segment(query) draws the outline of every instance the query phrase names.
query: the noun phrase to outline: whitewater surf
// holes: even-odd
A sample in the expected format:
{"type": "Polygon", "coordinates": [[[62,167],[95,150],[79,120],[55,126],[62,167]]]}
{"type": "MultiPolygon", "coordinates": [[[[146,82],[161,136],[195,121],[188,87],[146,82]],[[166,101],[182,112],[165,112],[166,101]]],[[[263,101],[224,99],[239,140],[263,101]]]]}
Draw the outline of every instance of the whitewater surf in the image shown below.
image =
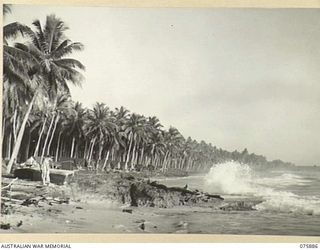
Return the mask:
{"type": "Polygon", "coordinates": [[[200,176],[193,176],[181,178],[169,178],[161,181],[166,185],[181,186],[188,184],[189,188],[202,190],[211,193],[218,194],[224,197],[226,201],[242,201],[249,202],[254,201],[256,204],[253,211],[207,211],[210,216],[203,220],[203,215],[204,211],[193,211],[193,213],[188,215],[188,223],[196,228],[196,224],[199,223],[203,225],[201,232],[216,233],[224,232],[250,234],[271,234],[294,235],[320,235],[320,168],[310,167],[265,168],[261,166],[253,166],[233,161],[214,165],[206,175],[200,176]]]}
{"type": "Polygon", "coordinates": [[[296,173],[290,173],[281,171],[269,172],[264,169],[252,167],[246,164],[242,164],[237,162],[226,162],[228,163],[218,164],[212,167],[209,173],[204,177],[205,185],[205,189],[208,191],[228,195],[242,195],[247,197],[260,198],[263,202],[254,206],[258,210],[265,210],[292,213],[299,213],[311,215],[320,215],[320,199],[317,193],[306,195],[299,195],[293,191],[299,187],[302,191],[304,186],[313,185],[312,181],[296,173]]]}

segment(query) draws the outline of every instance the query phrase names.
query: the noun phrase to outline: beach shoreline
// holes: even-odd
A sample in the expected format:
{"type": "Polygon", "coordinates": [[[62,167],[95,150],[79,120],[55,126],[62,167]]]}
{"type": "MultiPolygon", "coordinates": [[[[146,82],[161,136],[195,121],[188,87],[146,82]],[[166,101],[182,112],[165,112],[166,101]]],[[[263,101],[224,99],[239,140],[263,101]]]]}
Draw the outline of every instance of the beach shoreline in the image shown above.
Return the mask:
{"type": "MultiPolygon", "coordinates": [[[[187,232],[184,221],[173,222],[166,215],[184,209],[188,211],[196,207],[200,208],[215,209],[223,204],[223,198],[216,195],[211,195],[188,190],[178,187],[169,187],[159,184],[155,181],[151,182],[148,178],[140,178],[139,174],[125,173],[94,173],[86,172],[75,176],[75,181],[63,186],[52,184],[47,187],[41,187],[41,183],[25,180],[18,180],[14,189],[2,195],[7,196],[6,200],[2,200],[2,225],[8,225],[7,230],[3,227],[0,233],[69,233],[73,232],[80,233],[131,233],[152,232],[156,233],[175,232],[187,232]],[[152,196],[152,203],[140,194],[149,192],[146,197],[152,196]],[[132,194],[132,187],[137,189],[136,193],[132,194]],[[123,190],[118,191],[121,186],[123,190]]],[[[9,182],[10,178],[2,178],[2,182],[9,182]]]]}
{"type": "MultiPolygon", "coordinates": [[[[119,233],[169,233],[182,234],[186,233],[199,234],[291,235],[302,235],[314,236],[319,235],[318,221],[319,217],[316,210],[310,214],[309,209],[315,208],[303,198],[294,201],[303,203],[291,208],[287,206],[285,202],[293,202],[289,197],[283,196],[281,201],[276,197],[265,198],[256,196],[240,195],[217,195],[208,202],[205,201],[211,194],[202,192],[196,193],[196,183],[200,184],[204,182],[207,177],[186,177],[151,180],[139,177],[137,173],[126,173],[122,172],[112,173],[98,173],[93,171],[77,174],[75,180],[66,185],[58,185],[52,184],[43,188],[40,182],[18,179],[12,189],[11,194],[12,201],[2,200],[5,205],[2,209],[2,225],[9,224],[9,228],[0,230],[2,234],[23,233],[119,233]],[[276,202],[282,209],[259,209],[260,204],[265,205],[266,198],[268,203],[276,202]],[[192,200],[198,195],[207,198],[183,203],[188,198],[192,200]],[[134,195],[130,194],[131,187],[136,187],[134,195]],[[145,195],[136,197],[140,191],[145,195]],[[137,204],[131,204],[132,197],[137,204]],[[148,195],[152,196],[151,201],[147,199],[148,195]],[[189,187],[183,188],[187,182],[189,187]]],[[[3,186],[7,185],[13,178],[2,178],[3,186]]],[[[291,174],[292,180],[295,182],[298,175],[291,174]]],[[[1,195],[9,199],[8,192],[1,195]]],[[[210,190],[203,188],[199,186],[199,190],[210,190]]],[[[281,172],[281,176],[288,172],[281,172]]]]}

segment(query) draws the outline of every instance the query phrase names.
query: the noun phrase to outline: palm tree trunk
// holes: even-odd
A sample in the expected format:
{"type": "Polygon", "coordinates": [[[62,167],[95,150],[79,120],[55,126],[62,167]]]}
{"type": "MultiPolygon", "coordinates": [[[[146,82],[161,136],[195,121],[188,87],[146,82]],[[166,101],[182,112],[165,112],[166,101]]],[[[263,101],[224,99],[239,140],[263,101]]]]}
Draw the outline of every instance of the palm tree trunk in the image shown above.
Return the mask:
{"type": "Polygon", "coordinates": [[[152,154],[149,158],[148,156],[148,161],[146,162],[146,166],[149,166],[151,164],[152,160],[152,156],[153,158],[152,154]]]}
{"type": "Polygon", "coordinates": [[[59,120],[60,117],[59,114],[56,116],[56,118],[52,134],[48,145],[47,152],[48,156],[50,153],[50,149],[53,138],[56,130],[57,124],[59,120]]]}
{"type": "Polygon", "coordinates": [[[7,157],[8,159],[11,155],[11,149],[12,145],[11,147],[12,139],[12,133],[9,133],[8,147],[7,152],[7,157]]]}
{"type": "Polygon", "coordinates": [[[140,158],[140,160],[139,164],[142,165],[143,163],[144,149],[144,147],[142,147],[140,158]]]}
{"type": "Polygon", "coordinates": [[[86,139],[85,141],[85,146],[84,150],[83,159],[86,159],[87,153],[88,143],[86,139]]]}
{"type": "Polygon", "coordinates": [[[157,168],[158,155],[156,153],[154,161],[154,166],[157,168]]]}
{"type": "Polygon", "coordinates": [[[180,157],[178,158],[177,159],[177,168],[180,169],[181,169],[181,160],[182,162],[181,157],[180,157]]]}
{"type": "Polygon", "coordinates": [[[130,139],[129,148],[127,154],[127,158],[125,164],[125,170],[128,170],[128,165],[130,154],[131,149],[132,145],[133,138],[132,140],[132,138],[130,139]]]}
{"type": "Polygon", "coordinates": [[[132,150],[131,165],[131,167],[133,167],[136,153],[136,144],[137,144],[135,141],[134,146],[132,150]]]}
{"type": "Polygon", "coordinates": [[[4,136],[5,130],[6,120],[3,114],[2,130],[1,138],[2,142],[1,144],[3,149],[4,136]]]}
{"type": "Polygon", "coordinates": [[[90,140],[89,145],[87,148],[87,155],[86,153],[85,159],[87,159],[88,161],[90,154],[91,148],[93,140],[90,140]]]}
{"type": "Polygon", "coordinates": [[[190,170],[190,167],[191,157],[189,156],[186,162],[186,169],[189,170],[190,170]]]}
{"type": "Polygon", "coordinates": [[[99,143],[99,144],[98,159],[96,163],[96,168],[98,169],[101,159],[101,157],[103,149],[103,143],[99,143]]]}
{"type": "Polygon", "coordinates": [[[156,167],[160,166],[160,159],[159,155],[157,155],[156,162],[156,167]]]}
{"type": "Polygon", "coordinates": [[[64,149],[65,139],[66,138],[62,137],[59,149],[59,153],[58,158],[62,158],[64,154],[63,155],[64,150],[63,152],[64,149]]]}
{"type": "Polygon", "coordinates": [[[17,109],[15,107],[13,118],[13,133],[14,143],[16,143],[17,137],[17,131],[16,122],[17,118],[16,120],[17,113],[17,109]]]}
{"type": "Polygon", "coordinates": [[[26,138],[24,144],[25,144],[24,147],[24,152],[20,154],[20,160],[18,161],[26,161],[29,157],[29,153],[31,138],[31,131],[30,129],[26,129],[26,132],[24,138],[26,138]]]}
{"type": "Polygon", "coordinates": [[[41,129],[37,143],[36,148],[34,152],[34,157],[38,156],[38,153],[39,149],[42,136],[43,132],[44,132],[45,126],[47,120],[47,116],[44,121],[43,125],[41,129]]]}
{"type": "Polygon", "coordinates": [[[25,128],[27,122],[33,106],[36,97],[36,93],[29,104],[27,111],[25,115],[19,131],[16,143],[15,143],[11,157],[7,167],[7,173],[11,173],[12,168],[13,164],[16,159],[20,149],[21,143],[23,136],[25,128]]]}
{"type": "Polygon", "coordinates": [[[57,144],[55,158],[56,163],[58,161],[59,149],[60,145],[60,141],[62,133],[60,130],[59,134],[57,144]]]}
{"type": "Polygon", "coordinates": [[[169,152],[166,162],[166,169],[171,167],[172,158],[172,154],[173,153],[169,152]]]}
{"type": "Polygon", "coordinates": [[[131,165],[132,165],[134,161],[136,152],[136,142],[134,142],[133,145],[131,157],[131,161],[130,159],[131,165]]]}
{"type": "Polygon", "coordinates": [[[94,145],[96,138],[95,136],[94,139],[93,138],[91,148],[89,156],[88,163],[90,165],[93,152],[94,145]]]}
{"type": "Polygon", "coordinates": [[[91,151],[92,140],[90,140],[89,145],[87,149],[87,153],[85,157],[86,160],[89,160],[90,151],[91,151]]]}
{"type": "Polygon", "coordinates": [[[183,169],[186,157],[184,156],[185,157],[181,158],[181,162],[180,169],[183,169]]]}
{"type": "Polygon", "coordinates": [[[76,140],[75,143],[74,156],[72,157],[76,158],[79,158],[79,145],[76,140]]]}
{"type": "Polygon", "coordinates": [[[136,165],[138,164],[139,154],[140,149],[137,147],[135,151],[136,151],[133,163],[136,165]]]}
{"type": "Polygon", "coordinates": [[[113,162],[114,158],[114,148],[112,148],[111,153],[111,159],[113,162]]]}
{"type": "Polygon", "coordinates": [[[169,151],[170,150],[168,150],[165,155],[164,158],[163,163],[162,170],[163,172],[166,168],[166,163],[169,151]]]}
{"type": "Polygon", "coordinates": [[[43,158],[44,156],[48,141],[50,134],[51,129],[55,118],[55,113],[52,118],[49,126],[48,133],[47,133],[43,147],[42,154],[41,153],[41,158],[40,162],[42,163],[43,158]]]}
{"type": "Polygon", "coordinates": [[[110,152],[110,150],[108,150],[107,153],[104,163],[102,169],[103,170],[106,168],[106,164],[108,160],[110,152]]]}
{"type": "Polygon", "coordinates": [[[73,158],[74,149],[75,137],[73,136],[71,150],[70,154],[70,158],[73,158]]]}

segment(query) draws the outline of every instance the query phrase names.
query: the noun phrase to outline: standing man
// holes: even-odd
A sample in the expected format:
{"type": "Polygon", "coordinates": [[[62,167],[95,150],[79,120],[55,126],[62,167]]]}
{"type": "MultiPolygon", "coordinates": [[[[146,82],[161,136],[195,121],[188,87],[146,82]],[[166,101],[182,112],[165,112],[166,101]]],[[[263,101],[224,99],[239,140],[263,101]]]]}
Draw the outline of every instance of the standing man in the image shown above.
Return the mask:
{"type": "Polygon", "coordinates": [[[42,164],[41,165],[41,170],[43,185],[49,185],[50,181],[50,169],[52,162],[52,161],[51,157],[45,157],[42,164]]]}

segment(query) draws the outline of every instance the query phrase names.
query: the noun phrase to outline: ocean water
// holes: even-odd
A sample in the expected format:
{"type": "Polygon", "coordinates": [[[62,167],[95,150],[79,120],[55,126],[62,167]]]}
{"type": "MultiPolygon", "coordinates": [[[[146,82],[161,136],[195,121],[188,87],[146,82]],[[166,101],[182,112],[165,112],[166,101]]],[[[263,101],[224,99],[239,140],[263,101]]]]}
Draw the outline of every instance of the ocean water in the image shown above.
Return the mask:
{"type": "Polygon", "coordinates": [[[189,189],[196,189],[215,194],[220,194],[227,201],[251,201],[260,202],[254,207],[255,211],[227,211],[208,209],[181,209],[175,214],[174,212],[170,214],[171,218],[184,222],[187,228],[186,232],[191,233],[243,234],[262,235],[299,235],[320,236],[320,167],[297,167],[275,168],[266,168],[251,166],[234,162],[228,162],[223,164],[219,164],[212,167],[209,173],[203,176],[194,176],[179,178],[165,178],[158,181],[169,186],[185,186],[187,183],[189,189]]]}

